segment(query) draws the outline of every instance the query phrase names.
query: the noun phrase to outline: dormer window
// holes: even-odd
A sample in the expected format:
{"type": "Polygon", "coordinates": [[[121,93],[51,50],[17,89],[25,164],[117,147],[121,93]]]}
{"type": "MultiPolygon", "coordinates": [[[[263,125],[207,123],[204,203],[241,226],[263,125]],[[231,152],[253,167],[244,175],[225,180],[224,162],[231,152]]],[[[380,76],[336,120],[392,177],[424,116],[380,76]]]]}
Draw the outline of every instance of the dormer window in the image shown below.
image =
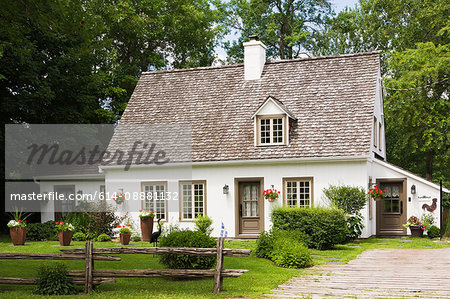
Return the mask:
{"type": "Polygon", "coordinates": [[[290,111],[285,107],[281,101],[269,96],[260,106],[252,117],[254,119],[255,127],[255,146],[284,145],[289,145],[289,124],[296,119],[290,111]]]}
{"type": "Polygon", "coordinates": [[[260,135],[260,144],[262,145],[267,144],[265,145],[278,144],[284,144],[284,140],[285,134],[284,135],[285,128],[284,130],[285,116],[281,115],[277,117],[258,117],[260,135]]]}

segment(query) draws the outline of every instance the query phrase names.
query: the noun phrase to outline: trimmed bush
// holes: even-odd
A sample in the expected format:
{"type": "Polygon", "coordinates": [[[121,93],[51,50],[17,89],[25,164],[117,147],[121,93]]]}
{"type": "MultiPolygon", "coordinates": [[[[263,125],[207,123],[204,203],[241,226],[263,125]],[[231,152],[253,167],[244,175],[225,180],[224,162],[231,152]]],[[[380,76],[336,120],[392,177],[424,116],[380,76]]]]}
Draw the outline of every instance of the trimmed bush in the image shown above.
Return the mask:
{"type": "Polygon", "coordinates": [[[361,187],[357,187],[346,185],[339,186],[331,185],[329,187],[322,190],[324,194],[330,201],[334,205],[339,208],[343,210],[348,214],[353,214],[357,213],[364,208],[367,202],[367,195],[365,189],[361,187]]]}
{"type": "Polygon", "coordinates": [[[76,232],[75,234],[74,232],[72,239],[75,241],[86,241],[87,239],[86,235],[82,232],[76,232]]]}
{"type": "Polygon", "coordinates": [[[304,234],[297,230],[292,231],[282,230],[273,230],[275,231],[263,232],[257,240],[257,247],[255,251],[256,256],[272,260],[277,266],[291,268],[303,268],[312,265],[312,261],[310,253],[303,240],[304,238],[304,234]]]}
{"type": "Polygon", "coordinates": [[[55,221],[48,221],[44,223],[29,223],[27,226],[27,240],[34,241],[40,241],[47,240],[51,241],[58,240],[57,231],[55,225],[55,221]]]}
{"type": "Polygon", "coordinates": [[[209,216],[205,215],[198,215],[194,221],[196,229],[197,230],[202,232],[210,236],[211,233],[213,229],[212,230],[211,226],[213,222],[211,218],[209,216]]]}
{"type": "Polygon", "coordinates": [[[440,237],[440,230],[436,225],[435,227],[434,225],[430,227],[427,232],[427,236],[430,238],[435,238],[440,237]]]}
{"type": "Polygon", "coordinates": [[[96,239],[96,241],[100,242],[104,242],[111,241],[111,236],[110,236],[106,234],[103,234],[99,235],[96,239]]]}
{"type": "MultiPolygon", "coordinates": [[[[216,248],[216,240],[202,232],[186,230],[184,231],[176,231],[160,238],[160,247],[186,247],[209,248],[216,248]]],[[[196,256],[172,254],[166,254],[164,255],[160,255],[159,259],[162,264],[171,269],[209,269],[214,267],[216,260],[216,256],[196,256]]]]}
{"type": "Polygon", "coordinates": [[[345,212],[336,208],[326,208],[322,207],[312,208],[291,208],[281,207],[273,210],[272,213],[273,230],[298,230],[304,234],[306,243],[309,248],[326,249],[333,248],[335,244],[340,244],[346,241],[348,231],[347,224],[347,220],[345,212]]]}
{"type": "Polygon", "coordinates": [[[71,279],[67,275],[67,266],[63,263],[58,263],[50,265],[45,264],[39,268],[37,277],[36,278],[36,287],[34,291],[35,294],[46,295],[66,295],[77,294],[78,292],[76,288],[71,279]]]}

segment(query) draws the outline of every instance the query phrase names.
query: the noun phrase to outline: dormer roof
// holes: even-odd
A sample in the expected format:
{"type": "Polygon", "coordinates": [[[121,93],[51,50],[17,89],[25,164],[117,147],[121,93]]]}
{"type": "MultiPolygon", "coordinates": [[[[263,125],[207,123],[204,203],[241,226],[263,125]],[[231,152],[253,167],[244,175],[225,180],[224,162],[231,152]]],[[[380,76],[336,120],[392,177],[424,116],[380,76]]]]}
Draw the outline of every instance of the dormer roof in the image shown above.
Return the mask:
{"type": "MultiPolygon", "coordinates": [[[[285,114],[291,118],[291,119],[295,120],[297,119],[292,112],[291,113],[284,104],[279,100],[271,96],[268,96],[262,103],[258,108],[251,118],[253,119],[255,116],[260,115],[260,113],[264,111],[264,109],[271,105],[271,104],[277,108],[278,108],[278,113],[276,114],[285,114]]],[[[269,108],[270,110],[274,110],[273,108],[271,109],[269,108]]]]}

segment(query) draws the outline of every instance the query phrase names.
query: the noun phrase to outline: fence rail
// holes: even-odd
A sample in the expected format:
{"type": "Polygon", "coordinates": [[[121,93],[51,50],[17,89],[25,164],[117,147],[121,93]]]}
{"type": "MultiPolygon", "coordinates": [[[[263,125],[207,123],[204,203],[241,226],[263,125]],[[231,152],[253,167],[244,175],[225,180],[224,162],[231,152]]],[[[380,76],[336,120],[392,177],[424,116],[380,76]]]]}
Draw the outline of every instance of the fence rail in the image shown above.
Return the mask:
{"type": "MultiPolygon", "coordinates": [[[[93,242],[88,240],[85,244],[85,248],[71,249],[61,249],[62,254],[32,253],[0,253],[0,259],[41,259],[64,260],[85,260],[85,270],[69,270],[68,274],[76,285],[85,285],[85,293],[92,293],[93,286],[104,283],[115,283],[115,277],[160,277],[191,278],[214,277],[214,292],[219,293],[222,286],[224,277],[238,277],[249,271],[241,269],[224,269],[223,264],[224,256],[235,257],[245,257],[250,255],[251,250],[245,249],[232,249],[224,248],[224,237],[217,238],[217,244],[216,248],[198,248],[176,247],[128,247],[106,248],[93,248],[93,242]],[[113,261],[121,261],[120,257],[105,255],[106,254],[178,254],[202,256],[211,256],[215,255],[217,259],[216,268],[200,270],[192,269],[160,269],[156,270],[152,269],[116,270],[95,270],[94,265],[94,260],[113,261]]],[[[0,277],[0,284],[36,284],[35,278],[22,278],[0,277]]]]}

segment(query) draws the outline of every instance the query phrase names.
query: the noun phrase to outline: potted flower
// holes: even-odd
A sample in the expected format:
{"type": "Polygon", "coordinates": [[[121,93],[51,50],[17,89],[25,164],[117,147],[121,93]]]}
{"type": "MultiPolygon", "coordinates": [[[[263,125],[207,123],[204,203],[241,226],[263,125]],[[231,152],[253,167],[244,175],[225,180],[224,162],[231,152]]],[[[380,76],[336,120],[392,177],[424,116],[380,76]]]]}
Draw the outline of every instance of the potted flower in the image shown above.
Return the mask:
{"type": "Polygon", "coordinates": [[[153,219],[155,215],[152,211],[144,210],[140,210],[139,212],[141,231],[142,237],[142,241],[147,242],[149,242],[153,229],[153,219]]]}
{"type": "Polygon", "coordinates": [[[402,225],[406,228],[410,228],[412,238],[413,237],[423,237],[423,232],[425,228],[425,227],[422,221],[418,218],[415,216],[411,216],[408,220],[406,224],[402,225]]]}
{"type": "Polygon", "coordinates": [[[370,197],[374,199],[376,201],[378,201],[385,198],[386,194],[386,190],[383,190],[379,188],[375,185],[374,184],[373,188],[370,188],[368,193],[370,197]]]}
{"type": "Polygon", "coordinates": [[[131,237],[131,224],[127,224],[126,226],[124,225],[120,225],[118,226],[119,230],[119,235],[120,243],[123,245],[128,245],[130,241],[131,237]]]}
{"type": "Polygon", "coordinates": [[[269,189],[265,190],[264,190],[263,194],[264,198],[268,199],[269,202],[273,202],[278,199],[280,192],[280,191],[269,189]]]}
{"type": "Polygon", "coordinates": [[[16,246],[24,245],[26,238],[26,220],[16,219],[8,222],[7,226],[10,228],[10,235],[13,245],[16,246]]]}
{"type": "Polygon", "coordinates": [[[122,204],[125,200],[125,194],[123,193],[117,193],[115,197],[112,199],[117,203],[115,204],[120,204],[118,205],[122,204]]]}
{"type": "Polygon", "coordinates": [[[72,224],[64,222],[56,222],[56,228],[58,232],[58,237],[60,245],[61,246],[69,246],[71,242],[74,228],[72,224]]]}

